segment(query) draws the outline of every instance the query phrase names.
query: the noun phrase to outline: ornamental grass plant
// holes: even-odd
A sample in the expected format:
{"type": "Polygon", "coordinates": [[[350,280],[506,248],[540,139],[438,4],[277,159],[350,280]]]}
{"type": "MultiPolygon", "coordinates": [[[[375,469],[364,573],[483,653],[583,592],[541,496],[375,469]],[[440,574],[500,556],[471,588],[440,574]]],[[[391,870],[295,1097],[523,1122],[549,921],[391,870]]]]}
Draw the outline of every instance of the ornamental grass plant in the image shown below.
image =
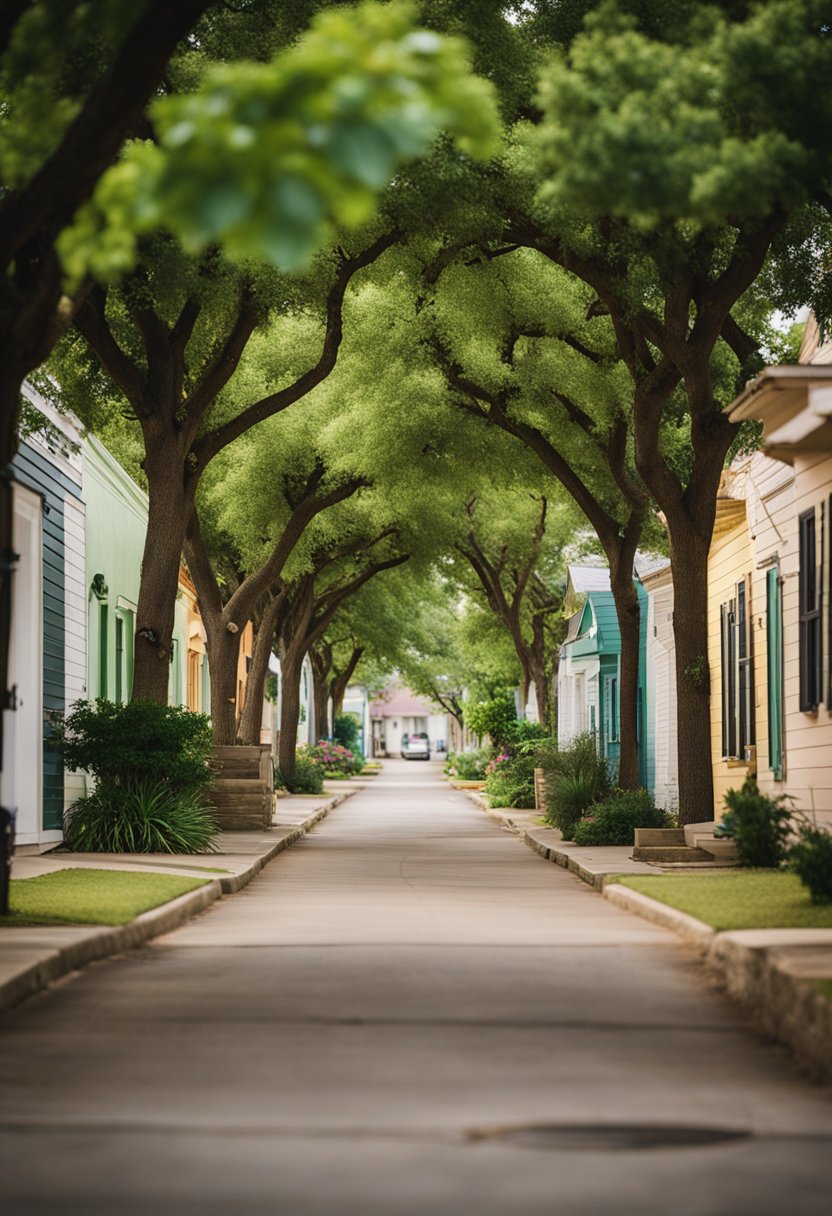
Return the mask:
{"type": "Polygon", "coordinates": [[[565,839],[572,839],[573,828],[592,804],[603,799],[612,787],[607,761],[599,753],[594,733],[585,732],[575,736],[570,744],[560,748],[540,747],[538,754],[538,764],[544,775],[544,794],[547,823],[560,829],[565,839]]]}
{"type": "Polygon", "coordinates": [[[101,781],[94,791],[77,800],[65,817],[64,835],[68,849],[77,852],[112,853],[159,853],[180,854],[217,852],[217,824],[198,791],[176,791],[163,782],[142,778],[125,781],[118,785],[101,781]]]}

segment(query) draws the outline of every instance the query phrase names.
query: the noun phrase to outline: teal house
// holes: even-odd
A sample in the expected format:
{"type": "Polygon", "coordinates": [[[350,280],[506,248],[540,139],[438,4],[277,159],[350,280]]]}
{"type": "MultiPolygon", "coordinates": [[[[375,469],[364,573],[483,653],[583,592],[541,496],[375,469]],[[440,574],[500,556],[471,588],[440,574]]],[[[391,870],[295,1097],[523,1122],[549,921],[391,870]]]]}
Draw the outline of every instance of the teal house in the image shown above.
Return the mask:
{"type": "MultiPolygon", "coordinates": [[[[561,648],[558,672],[558,740],[564,746],[580,733],[589,732],[595,735],[599,751],[606,759],[613,774],[617,772],[620,750],[620,663],[621,643],[608,569],[596,566],[569,566],[565,605],[569,615],[566,639],[561,648]]],[[[647,597],[637,577],[636,586],[641,608],[641,632],[638,718],[640,775],[643,786],[650,789],[651,775],[648,771],[648,751],[645,745],[647,597]]]]}

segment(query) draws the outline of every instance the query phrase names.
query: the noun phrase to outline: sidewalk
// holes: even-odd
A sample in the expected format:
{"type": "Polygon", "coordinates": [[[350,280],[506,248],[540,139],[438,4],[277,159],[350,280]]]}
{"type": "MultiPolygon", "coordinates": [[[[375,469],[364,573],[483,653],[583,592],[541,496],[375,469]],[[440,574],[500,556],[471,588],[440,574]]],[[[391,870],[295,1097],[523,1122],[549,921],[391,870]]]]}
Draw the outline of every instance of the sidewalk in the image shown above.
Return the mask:
{"type": "Polygon", "coordinates": [[[334,808],[364,786],[359,782],[327,782],[322,796],[280,796],[271,828],[263,832],[220,832],[218,853],[174,856],[165,854],[97,854],[60,852],[14,857],[12,878],[25,879],[69,868],[105,869],[159,873],[207,878],[205,886],[148,911],[124,926],[43,926],[0,929],[0,1012],[86,964],[139,946],[180,926],[222,897],[242,890],[273,858],[299,840],[334,808]]]}
{"type": "Polygon", "coordinates": [[[717,931],[711,926],[646,895],[614,882],[616,875],[680,873],[678,865],[669,869],[633,860],[631,847],[582,847],[562,840],[560,831],[541,825],[539,811],[489,807],[483,796],[467,790],[468,797],[510,831],[523,837],[526,844],[543,858],[564,867],[617,905],[677,934],[701,954],[711,974],[767,1034],[787,1046],[804,1068],[819,1081],[832,1081],[832,999],[822,991],[818,981],[832,981],[832,929],[782,929],[717,931]]]}

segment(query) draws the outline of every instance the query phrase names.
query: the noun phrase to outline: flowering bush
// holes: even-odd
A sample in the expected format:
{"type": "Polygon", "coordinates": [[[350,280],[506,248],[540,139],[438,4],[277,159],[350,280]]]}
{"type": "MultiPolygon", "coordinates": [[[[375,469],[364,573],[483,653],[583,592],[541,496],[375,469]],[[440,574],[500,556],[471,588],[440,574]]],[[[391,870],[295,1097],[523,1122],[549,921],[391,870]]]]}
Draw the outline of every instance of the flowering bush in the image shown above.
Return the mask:
{"type": "Polygon", "coordinates": [[[494,773],[498,771],[499,766],[504,765],[512,759],[508,751],[503,751],[495,757],[486,765],[485,770],[486,779],[494,773]]]}
{"type": "Polygon", "coordinates": [[[275,788],[286,788],[292,793],[321,794],[323,790],[324,767],[320,759],[313,754],[313,750],[300,746],[296,751],[294,771],[289,775],[285,775],[275,766],[275,788]]]}
{"type": "Polygon", "coordinates": [[[326,775],[352,775],[356,770],[357,766],[363,767],[363,758],[359,757],[352,751],[338,743],[327,740],[320,740],[314,748],[309,749],[309,754],[320,762],[326,775]]]}

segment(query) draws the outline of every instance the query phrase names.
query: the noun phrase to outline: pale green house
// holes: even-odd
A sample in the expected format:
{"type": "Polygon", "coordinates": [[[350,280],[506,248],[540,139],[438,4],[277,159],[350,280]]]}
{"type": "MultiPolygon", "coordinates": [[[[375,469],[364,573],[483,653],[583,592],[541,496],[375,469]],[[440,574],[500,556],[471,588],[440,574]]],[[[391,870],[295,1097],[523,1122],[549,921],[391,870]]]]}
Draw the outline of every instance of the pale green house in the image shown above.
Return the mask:
{"type": "MultiPolygon", "coordinates": [[[[86,561],[88,660],[87,698],[102,698],[125,703],[131,695],[137,605],[148,512],[147,496],[96,437],[88,434],[83,443],[84,491],[87,524],[86,561]]],[[[207,712],[210,702],[208,671],[203,630],[192,585],[183,570],[176,607],[170,669],[169,702],[207,712]]]]}

